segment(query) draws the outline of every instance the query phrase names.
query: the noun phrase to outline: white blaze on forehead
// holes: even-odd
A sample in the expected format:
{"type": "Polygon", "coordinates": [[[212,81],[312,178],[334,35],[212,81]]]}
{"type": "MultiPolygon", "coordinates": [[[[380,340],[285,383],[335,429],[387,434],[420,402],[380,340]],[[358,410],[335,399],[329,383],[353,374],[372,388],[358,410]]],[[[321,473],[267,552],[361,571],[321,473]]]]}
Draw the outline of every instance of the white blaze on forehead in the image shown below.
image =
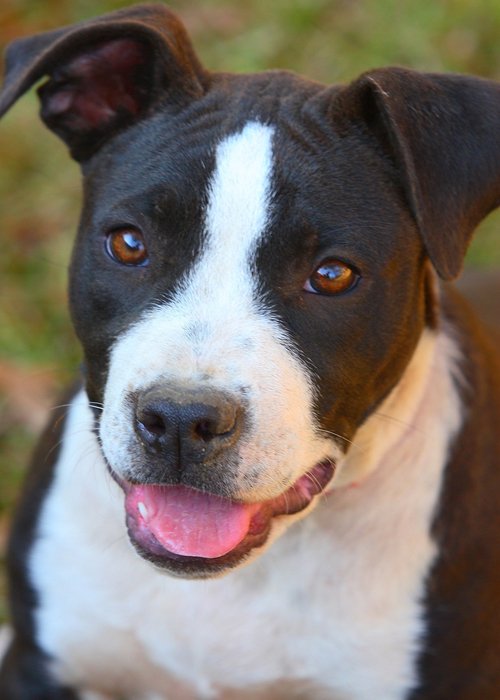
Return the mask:
{"type": "MultiPolygon", "coordinates": [[[[250,123],[241,133],[234,135],[219,145],[216,154],[216,168],[210,191],[210,197],[207,218],[207,227],[210,237],[210,245],[220,254],[221,258],[218,262],[227,270],[229,259],[233,268],[246,257],[253,244],[262,236],[267,222],[272,168],[272,142],[273,128],[256,123],[250,123]]],[[[211,259],[211,272],[215,261],[211,259]]]]}
{"type": "Polygon", "coordinates": [[[208,203],[205,218],[205,233],[199,257],[168,302],[160,303],[137,319],[137,323],[118,339],[112,351],[101,425],[101,436],[104,452],[114,468],[123,473],[143,459],[130,457],[130,449],[139,450],[134,438],[133,417],[127,397],[160,381],[216,388],[245,400],[251,418],[249,432],[239,442],[236,470],[241,477],[252,476],[252,496],[277,495],[318,462],[332,455],[332,441],[317,438],[312,409],[312,392],[309,374],[297,357],[290,340],[275,319],[257,302],[258,282],[253,267],[256,251],[265,234],[270,215],[273,162],[272,142],[274,128],[251,121],[239,132],[228,137],[216,147],[215,169],[208,187],[208,203]]]}
{"type": "Polygon", "coordinates": [[[186,309],[187,304],[200,306],[204,311],[200,319],[209,320],[217,313],[227,314],[228,318],[241,313],[242,306],[252,304],[255,290],[255,281],[251,272],[251,258],[265,231],[268,219],[272,172],[272,146],[273,128],[251,121],[244,129],[221,142],[216,149],[215,168],[209,188],[209,199],[205,224],[206,237],[203,243],[200,258],[176,298],[176,303],[186,309]]]}

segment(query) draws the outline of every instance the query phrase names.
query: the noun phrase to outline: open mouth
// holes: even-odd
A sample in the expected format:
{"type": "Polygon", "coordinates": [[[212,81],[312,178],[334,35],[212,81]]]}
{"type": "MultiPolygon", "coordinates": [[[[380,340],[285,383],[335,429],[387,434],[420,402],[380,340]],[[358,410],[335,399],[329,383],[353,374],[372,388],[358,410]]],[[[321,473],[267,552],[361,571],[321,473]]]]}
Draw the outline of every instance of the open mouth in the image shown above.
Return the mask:
{"type": "Polygon", "coordinates": [[[117,479],[125,494],[126,521],[130,539],[140,554],[154,563],[179,575],[209,576],[237,565],[256,547],[261,547],[266,541],[270,531],[273,518],[295,514],[307,508],[315,496],[323,492],[333,476],[335,469],[334,463],[329,460],[318,464],[300,478],[286,491],[276,498],[254,503],[245,503],[228,499],[181,485],[163,485],[135,484],[117,479]]]}

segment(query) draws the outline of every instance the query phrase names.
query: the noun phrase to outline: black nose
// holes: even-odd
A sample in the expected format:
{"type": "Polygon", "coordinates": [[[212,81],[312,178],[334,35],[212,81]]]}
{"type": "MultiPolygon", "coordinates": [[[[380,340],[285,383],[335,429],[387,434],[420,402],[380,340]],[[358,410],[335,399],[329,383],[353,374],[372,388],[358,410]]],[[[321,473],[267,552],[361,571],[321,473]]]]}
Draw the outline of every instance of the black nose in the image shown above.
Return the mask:
{"type": "Polygon", "coordinates": [[[178,388],[159,384],[138,395],[136,411],[136,431],[145,447],[150,452],[161,455],[168,465],[182,467],[183,464],[190,464],[208,461],[221,451],[233,446],[240,434],[243,415],[242,407],[237,400],[221,392],[215,390],[178,388]]]}

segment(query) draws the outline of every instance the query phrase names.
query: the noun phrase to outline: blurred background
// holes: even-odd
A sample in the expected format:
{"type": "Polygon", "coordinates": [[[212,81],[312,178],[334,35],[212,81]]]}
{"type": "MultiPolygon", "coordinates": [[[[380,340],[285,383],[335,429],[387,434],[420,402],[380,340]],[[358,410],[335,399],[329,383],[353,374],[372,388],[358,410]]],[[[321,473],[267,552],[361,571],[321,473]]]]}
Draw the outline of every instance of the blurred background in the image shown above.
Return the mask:
{"type": "MultiPolygon", "coordinates": [[[[32,90],[0,123],[0,219],[1,223],[0,266],[0,551],[3,551],[9,515],[36,436],[63,386],[68,382],[78,366],[80,357],[66,310],[66,272],[72,237],[76,228],[80,196],[79,167],[68,159],[64,145],[38,122],[36,96],[32,90]]],[[[283,0],[173,0],[168,4],[177,11],[187,26],[201,59],[208,68],[243,72],[286,67],[323,82],[346,82],[370,67],[397,64],[421,70],[466,72],[500,80],[500,2],[494,0],[283,0]]],[[[131,4],[114,0],[0,0],[0,49],[15,38],[67,24],[131,4]]],[[[495,213],[482,224],[467,258],[467,266],[486,269],[500,265],[500,212],[495,213]]],[[[0,569],[0,601],[4,584],[0,569]]],[[[0,603],[0,619],[5,615],[0,603]]]]}

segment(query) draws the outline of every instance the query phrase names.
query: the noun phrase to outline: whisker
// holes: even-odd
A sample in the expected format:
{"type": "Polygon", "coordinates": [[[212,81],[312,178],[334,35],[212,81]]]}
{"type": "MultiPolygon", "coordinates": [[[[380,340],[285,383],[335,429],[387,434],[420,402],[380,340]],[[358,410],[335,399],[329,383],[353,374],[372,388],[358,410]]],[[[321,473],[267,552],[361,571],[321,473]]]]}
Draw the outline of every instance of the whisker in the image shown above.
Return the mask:
{"type": "MultiPolygon", "coordinates": [[[[51,412],[65,408],[71,408],[73,405],[73,403],[67,403],[63,404],[59,404],[51,406],[47,409],[51,412]]],[[[99,402],[89,402],[88,405],[92,408],[100,411],[104,411],[104,405],[99,402]]]]}
{"type": "Polygon", "coordinates": [[[317,486],[319,490],[318,494],[316,494],[316,498],[323,499],[324,499],[328,496],[328,492],[325,491],[325,487],[321,486],[321,485],[316,477],[312,474],[307,474],[306,476],[317,486]]]}
{"type": "Polygon", "coordinates": [[[67,403],[65,404],[60,404],[52,406],[50,406],[48,410],[51,411],[53,411],[65,408],[69,408],[73,405],[71,403],[67,403]]]}
{"type": "Polygon", "coordinates": [[[330,430],[322,429],[324,428],[319,428],[318,431],[319,432],[329,436],[335,437],[343,441],[352,445],[356,444],[351,440],[342,435],[330,430]]]}
{"type": "Polygon", "coordinates": [[[322,489],[321,485],[319,481],[315,476],[315,475],[310,473],[306,473],[305,476],[320,490],[318,491],[322,491],[322,489]]]}
{"type": "MultiPolygon", "coordinates": [[[[286,490],[283,494],[283,496],[285,503],[285,514],[289,514],[289,504],[287,495],[287,491],[286,490]]],[[[295,491],[295,487],[293,487],[294,489],[295,491]]]]}
{"type": "Polygon", "coordinates": [[[114,539],[107,544],[103,547],[102,552],[108,552],[111,548],[124,541],[127,539],[127,535],[124,533],[118,537],[114,539]]]}
{"type": "Polygon", "coordinates": [[[402,420],[393,416],[376,411],[372,415],[377,418],[398,424],[402,427],[408,428],[414,431],[419,433],[424,434],[424,432],[413,424],[402,420]]]}

